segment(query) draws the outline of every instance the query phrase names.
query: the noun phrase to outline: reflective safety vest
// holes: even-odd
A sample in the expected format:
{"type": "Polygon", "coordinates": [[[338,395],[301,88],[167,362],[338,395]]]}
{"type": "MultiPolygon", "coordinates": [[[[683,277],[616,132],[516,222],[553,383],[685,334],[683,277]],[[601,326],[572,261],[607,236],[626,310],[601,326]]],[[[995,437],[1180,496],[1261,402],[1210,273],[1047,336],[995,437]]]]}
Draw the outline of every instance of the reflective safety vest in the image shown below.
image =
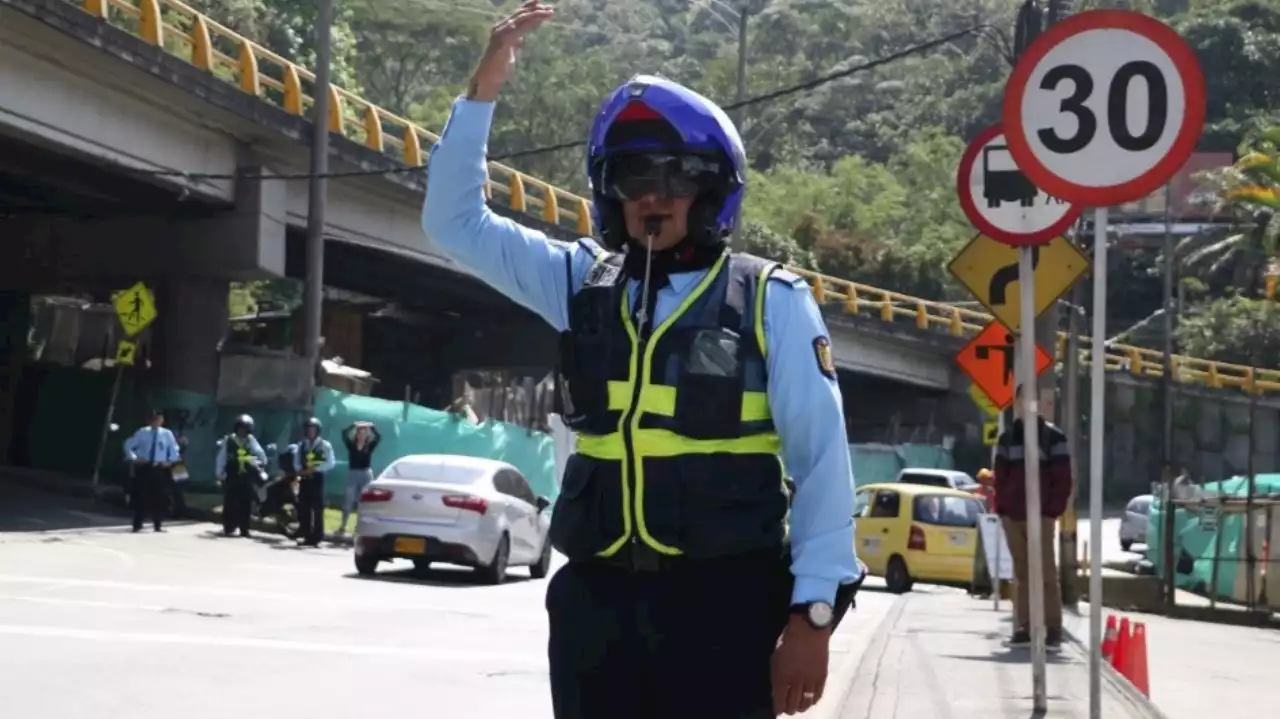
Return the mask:
{"type": "Polygon", "coordinates": [[[227,477],[252,475],[257,470],[256,457],[234,434],[228,436],[224,443],[227,449],[225,473],[227,477]]]}
{"type": "Polygon", "coordinates": [[[323,452],[318,451],[318,449],[313,447],[313,448],[306,452],[304,456],[304,463],[306,468],[312,468],[320,466],[324,460],[323,452]]]}
{"type": "Polygon", "coordinates": [[[561,336],[561,398],[566,426],[577,433],[576,450],[567,463],[550,530],[552,545],[571,560],[618,555],[625,547],[634,557],[645,553],[698,559],[784,548],[788,497],[778,454],[780,447],[768,405],[764,331],[764,285],[771,279],[787,283],[799,279],[775,264],[750,256],[725,253],[670,315],[645,337],[639,337],[621,258],[583,240],[597,257],[580,290],[569,301],[570,329],[561,336]]]}

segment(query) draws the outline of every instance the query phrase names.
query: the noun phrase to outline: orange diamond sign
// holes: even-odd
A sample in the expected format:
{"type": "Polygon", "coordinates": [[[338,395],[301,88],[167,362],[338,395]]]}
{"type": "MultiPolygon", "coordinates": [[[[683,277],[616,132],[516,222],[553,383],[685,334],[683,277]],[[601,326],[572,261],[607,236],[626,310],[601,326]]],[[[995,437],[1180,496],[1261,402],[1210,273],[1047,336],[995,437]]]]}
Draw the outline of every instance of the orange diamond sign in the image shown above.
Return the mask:
{"type": "MultiPolygon", "coordinates": [[[[1000,411],[1006,408],[1013,402],[1015,389],[1016,345],[1014,333],[999,321],[992,321],[979,332],[955,357],[956,362],[1000,411]]],[[[1036,363],[1036,375],[1041,375],[1052,363],[1053,357],[1037,344],[1036,363]]]]}

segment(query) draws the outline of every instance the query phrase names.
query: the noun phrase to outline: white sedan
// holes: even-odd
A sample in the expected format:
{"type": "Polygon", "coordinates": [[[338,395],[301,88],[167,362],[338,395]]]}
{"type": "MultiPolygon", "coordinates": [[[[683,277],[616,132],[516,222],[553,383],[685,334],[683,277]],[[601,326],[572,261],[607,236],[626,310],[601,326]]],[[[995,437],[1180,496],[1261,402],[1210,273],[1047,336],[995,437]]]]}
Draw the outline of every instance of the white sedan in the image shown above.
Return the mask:
{"type": "Polygon", "coordinates": [[[484,582],[497,585],[505,579],[508,566],[529,566],[532,578],[544,578],[550,570],[551,548],[548,538],[550,499],[536,495],[525,478],[511,465],[497,460],[449,455],[411,455],[395,460],[365,489],[360,498],[354,545],[356,570],[363,575],[373,574],[380,562],[398,558],[412,559],[419,569],[438,562],[474,567],[484,582]]]}

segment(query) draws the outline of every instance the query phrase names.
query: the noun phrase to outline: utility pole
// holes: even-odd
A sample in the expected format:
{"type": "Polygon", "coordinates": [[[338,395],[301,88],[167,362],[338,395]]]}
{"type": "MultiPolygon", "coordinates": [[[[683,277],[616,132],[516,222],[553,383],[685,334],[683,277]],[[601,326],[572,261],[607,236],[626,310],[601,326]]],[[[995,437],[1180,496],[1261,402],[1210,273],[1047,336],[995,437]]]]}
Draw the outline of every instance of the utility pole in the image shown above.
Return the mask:
{"type": "Polygon", "coordinates": [[[304,353],[310,362],[313,378],[316,364],[320,361],[320,345],[322,325],[325,208],[326,210],[329,136],[331,40],[334,11],[334,0],[318,0],[315,80],[313,88],[313,133],[310,163],[308,220],[307,225],[304,294],[304,353]]]}
{"type": "Polygon", "coordinates": [[[1163,346],[1161,388],[1162,410],[1162,477],[1166,499],[1162,516],[1162,547],[1164,562],[1163,588],[1166,607],[1173,609],[1176,600],[1174,548],[1174,528],[1172,504],[1174,479],[1178,474],[1174,466],[1173,449],[1173,411],[1174,407],[1173,384],[1173,340],[1175,305],[1174,286],[1174,240],[1172,230],[1172,181],[1166,183],[1164,197],[1165,202],[1164,215],[1165,232],[1163,246],[1163,346]]]}
{"type": "MultiPolygon", "coordinates": [[[[738,50],[735,105],[745,101],[746,87],[747,57],[747,39],[749,11],[745,3],[739,7],[737,52],[738,50]]],[[[742,245],[742,210],[740,204],[738,211],[730,244],[732,251],[739,252],[745,251],[742,245]]],[[[736,107],[733,112],[733,119],[740,135],[744,132],[745,109],[741,107],[736,107]]],[[[747,168],[742,168],[744,174],[747,168]]]]}

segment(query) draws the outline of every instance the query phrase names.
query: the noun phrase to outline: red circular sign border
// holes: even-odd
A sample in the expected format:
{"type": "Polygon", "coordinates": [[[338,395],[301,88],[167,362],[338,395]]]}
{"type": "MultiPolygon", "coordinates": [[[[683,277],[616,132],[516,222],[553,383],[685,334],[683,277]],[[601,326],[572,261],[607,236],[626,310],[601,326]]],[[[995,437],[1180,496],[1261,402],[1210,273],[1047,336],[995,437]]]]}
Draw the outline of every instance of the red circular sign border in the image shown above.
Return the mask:
{"type": "Polygon", "coordinates": [[[1002,124],[1011,130],[1005,133],[1011,154],[1026,176],[1046,193],[1093,207],[1112,206],[1144,197],[1162,185],[1180,169],[1195,150],[1203,131],[1206,93],[1203,74],[1194,52],[1174,30],[1156,19],[1134,12],[1118,10],[1096,10],[1072,16],[1049,28],[1035,40],[1020,59],[1006,85],[1002,110],[1002,124]],[[1046,55],[1064,41],[1084,32],[1101,29],[1121,29],[1139,34],[1161,48],[1173,63],[1183,84],[1187,108],[1176,139],[1164,157],[1145,173],[1119,185],[1098,187],[1076,185],[1054,175],[1032,153],[1022,125],[1021,105],[1031,73],[1046,55]]]}
{"type": "Polygon", "coordinates": [[[1016,247],[1028,247],[1046,244],[1065,233],[1084,211],[1083,205],[1073,202],[1070,210],[1059,220],[1049,227],[1030,234],[1017,234],[999,228],[981,214],[971,194],[970,175],[982,148],[995,137],[1003,134],[1008,141],[1002,125],[997,124],[980,132],[963,151],[956,175],[956,190],[962,210],[975,228],[988,237],[1003,244],[1016,247]]]}

